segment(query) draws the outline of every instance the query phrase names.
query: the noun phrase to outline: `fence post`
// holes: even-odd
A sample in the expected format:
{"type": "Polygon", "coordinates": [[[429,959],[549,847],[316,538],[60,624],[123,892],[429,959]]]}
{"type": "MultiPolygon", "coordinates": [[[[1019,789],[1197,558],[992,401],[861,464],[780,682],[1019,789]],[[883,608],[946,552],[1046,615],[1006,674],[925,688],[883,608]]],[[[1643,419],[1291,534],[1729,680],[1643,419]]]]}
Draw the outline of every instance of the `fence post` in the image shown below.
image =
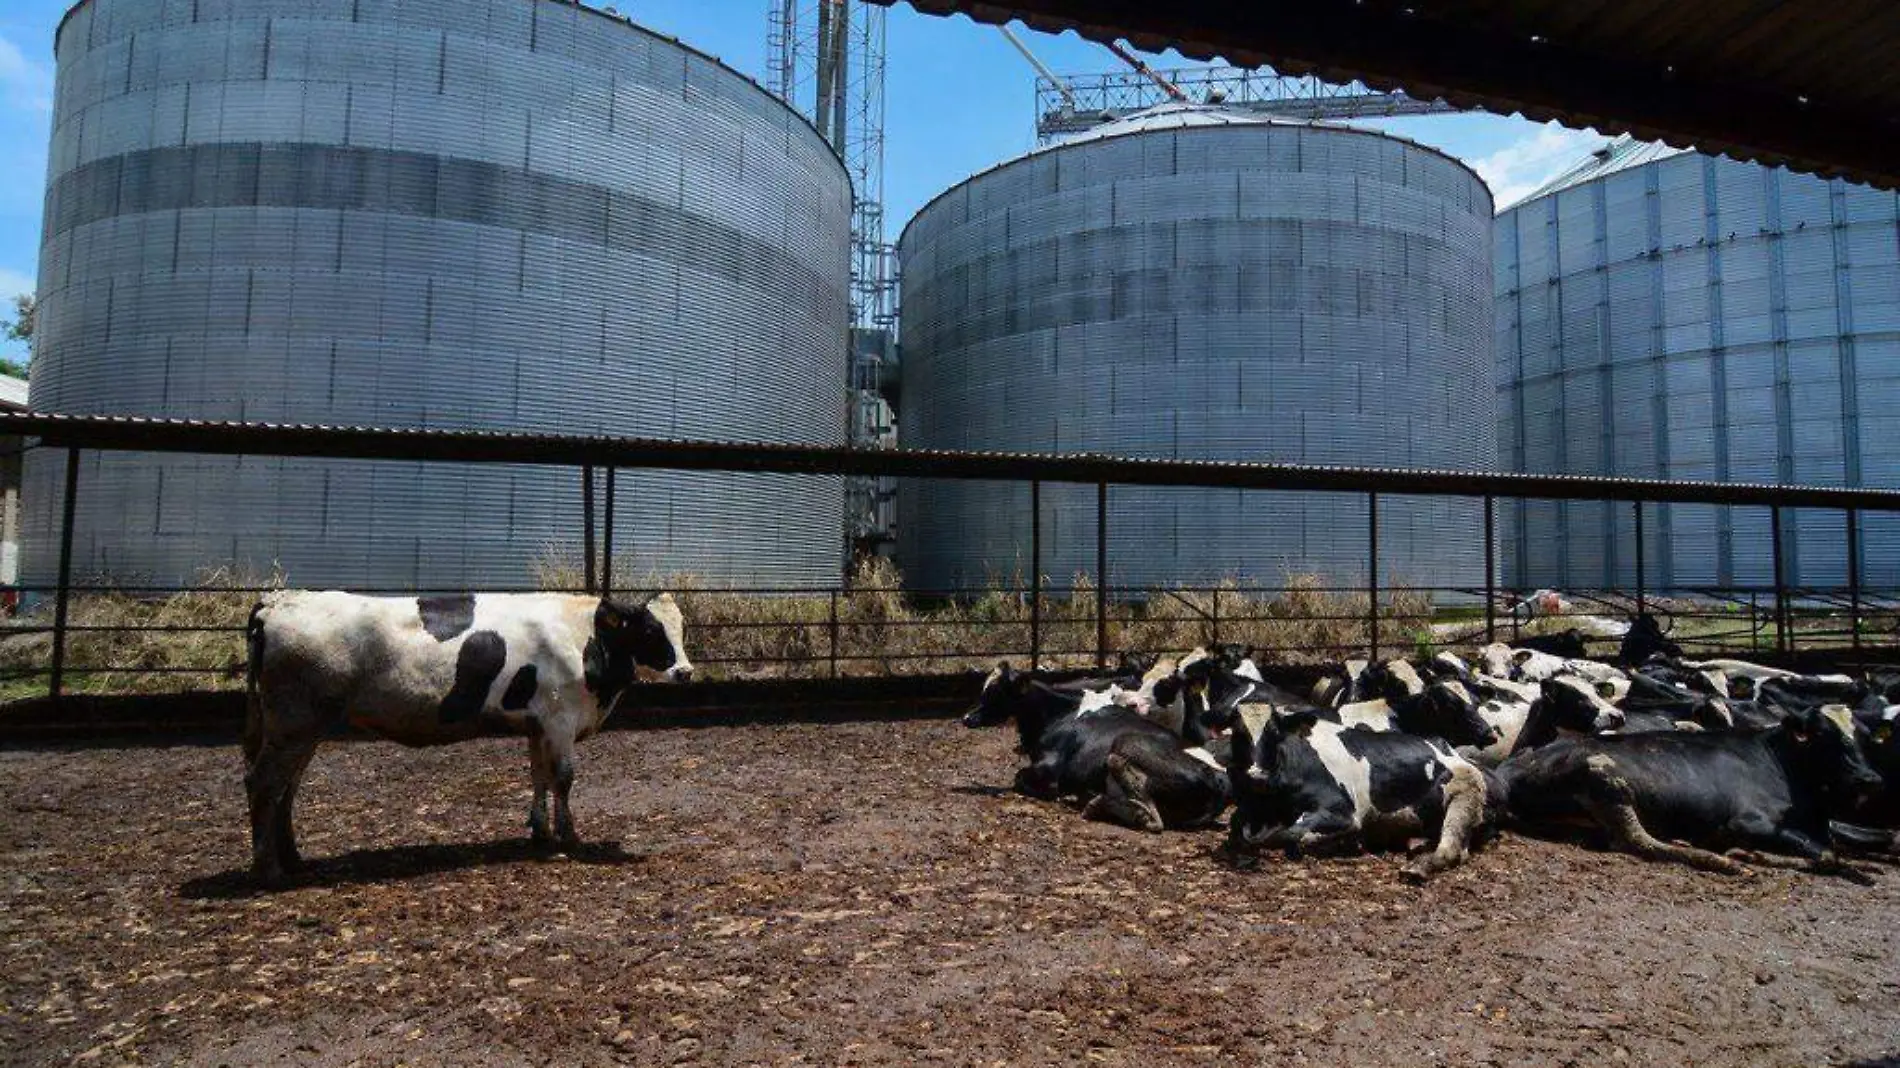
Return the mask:
{"type": "Polygon", "coordinates": [[[1485,631],[1487,644],[1496,642],[1495,604],[1496,600],[1495,513],[1495,498],[1488,494],[1483,499],[1484,513],[1485,591],[1485,631]]]}
{"type": "Polygon", "coordinates": [[[1041,550],[1041,482],[1035,479],[1030,486],[1031,498],[1031,566],[1030,639],[1030,665],[1032,670],[1040,666],[1042,657],[1041,612],[1042,585],[1041,550]]]}
{"type": "Polygon", "coordinates": [[[595,486],[594,467],[590,464],[582,467],[584,591],[589,594],[596,592],[596,568],[597,562],[595,538],[595,486]]]}
{"type": "Polygon", "coordinates": [[[1776,650],[1786,652],[1791,648],[1790,622],[1784,571],[1782,536],[1781,507],[1775,504],[1771,509],[1771,546],[1773,557],[1774,610],[1777,629],[1776,650]]]}
{"type": "Polygon", "coordinates": [[[614,533],[616,502],[616,468],[610,466],[606,468],[604,500],[605,508],[602,537],[603,549],[601,568],[601,593],[604,599],[611,597],[613,589],[612,573],[614,548],[614,533]]]}
{"type": "Polygon", "coordinates": [[[1217,649],[1221,644],[1220,619],[1219,611],[1221,592],[1220,586],[1216,585],[1213,589],[1210,614],[1211,634],[1210,648],[1217,649]]]}
{"type": "Polygon", "coordinates": [[[63,699],[63,681],[69,604],[79,465],[79,448],[70,446],[67,451],[62,521],[49,685],[50,697],[56,704],[63,699]]]}
{"type": "Polygon", "coordinates": [[[1636,609],[1639,616],[1646,612],[1646,585],[1644,529],[1644,502],[1638,501],[1633,504],[1634,518],[1636,609]]]}
{"type": "Polygon", "coordinates": [[[1379,576],[1378,493],[1367,492],[1369,545],[1368,566],[1368,601],[1369,659],[1375,662],[1379,659],[1380,635],[1379,612],[1379,576]]]}
{"type": "Polygon", "coordinates": [[[1845,511],[1847,546],[1847,574],[1849,590],[1851,636],[1850,641],[1852,651],[1858,655],[1861,650],[1861,581],[1859,551],[1859,518],[1857,509],[1850,508],[1845,511]]]}
{"type": "Polygon", "coordinates": [[[1750,608],[1750,619],[1751,651],[1760,652],[1760,627],[1758,597],[1757,592],[1751,591],[1749,600],[1750,608]]]}
{"type": "Polygon", "coordinates": [[[830,675],[833,679],[839,678],[839,599],[838,590],[830,591],[829,602],[828,640],[830,675]]]}
{"type": "Polygon", "coordinates": [[[1107,505],[1108,483],[1098,481],[1097,508],[1097,538],[1096,555],[1097,593],[1096,624],[1097,639],[1096,658],[1098,667],[1105,667],[1107,663],[1107,607],[1109,596],[1108,570],[1107,505]]]}

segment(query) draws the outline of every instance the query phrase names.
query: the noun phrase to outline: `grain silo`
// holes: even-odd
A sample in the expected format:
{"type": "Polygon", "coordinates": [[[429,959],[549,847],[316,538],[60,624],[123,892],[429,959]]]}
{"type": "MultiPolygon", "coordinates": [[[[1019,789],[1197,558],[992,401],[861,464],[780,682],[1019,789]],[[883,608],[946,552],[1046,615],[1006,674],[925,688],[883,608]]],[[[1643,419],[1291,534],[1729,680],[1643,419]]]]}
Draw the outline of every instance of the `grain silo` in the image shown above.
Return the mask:
{"type": "MultiPolygon", "coordinates": [[[[1489,425],[1491,195],[1479,177],[1455,159],[1404,140],[1357,128],[1276,121],[1183,104],[1149,111],[986,171],[938,196],[913,219],[901,239],[903,376],[899,438],[909,447],[1102,453],[1147,457],[1491,469],[1495,456],[1489,425]]],[[[1120,488],[1111,490],[1111,584],[1152,587],[1240,577],[1266,585],[1296,572],[1356,583],[1367,573],[1367,502],[1359,496],[1120,488]]],[[[900,562],[919,587],[955,587],[1028,572],[1029,494],[1024,486],[916,481],[900,497],[900,562]]],[[[1474,502],[1388,498],[1381,502],[1381,579],[1435,587],[1483,581],[1482,508],[1474,502]]],[[[1049,486],[1043,489],[1044,571],[1058,581],[1095,570],[1095,487],[1049,486]]]]}
{"type": "MultiPolygon", "coordinates": [[[[32,404],[42,411],[412,427],[497,429],[833,444],[842,442],[851,192],[843,165],[816,130],[745,77],[707,56],[606,13],[552,0],[82,0],[61,24],[32,404]]],[[[522,584],[547,541],[579,541],[580,480],[573,470],[90,455],[80,474],[78,573],[179,582],[206,564],[282,565],[298,585],[456,587],[522,584]]],[[[617,544],[641,568],[743,584],[837,584],[841,568],[841,490],[820,479],[621,473],[617,544]]],[[[58,507],[36,506],[26,552],[29,581],[45,581],[56,557],[58,507]]],[[[62,460],[36,456],[28,482],[38,502],[56,501],[62,460]]]]}
{"type": "MultiPolygon", "coordinates": [[[[1501,456],[1516,471],[1745,482],[1894,487],[1900,468],[1900,256],[1893,192],[1619,139],[1499,217],[1496,239],[1501,456]]],[[[1629,587],[1635,578],[1634,516],[1629,505],[1535,502],[1508,512],[1500,535],[1508,578],[1522,586],[1629,587]]],[[[1644,529],[1647,582],[1668,587],[1762,585],[1773,581],[1772,533],[1768,510],[1652,505],[1644,529]]],[[[1791,585],[1844,585],[1847,542],[1842,514],[1791,510],[1783,518],[1784,568],[1791,585]]],[[[1862,517],[1863,580],[1876,584],[1900,583],[1900,529],[1889,516],[1862,517]]]]}

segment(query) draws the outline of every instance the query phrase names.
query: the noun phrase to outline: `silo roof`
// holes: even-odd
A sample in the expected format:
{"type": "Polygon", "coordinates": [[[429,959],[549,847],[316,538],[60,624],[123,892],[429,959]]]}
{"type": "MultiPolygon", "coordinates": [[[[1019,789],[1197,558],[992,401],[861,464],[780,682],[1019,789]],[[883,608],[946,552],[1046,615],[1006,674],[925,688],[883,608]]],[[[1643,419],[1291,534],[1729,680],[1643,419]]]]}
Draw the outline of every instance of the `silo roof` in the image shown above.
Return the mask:
{"type": "Polygon", "coordinates": [[[1535,200],[1586,184],[1613,174],[1688,153],[1694,150],[1674,148],[1660,143],[1640,141],[1625,135],[1608,141],[1506,209],[1511,210],[1535,200]]]}

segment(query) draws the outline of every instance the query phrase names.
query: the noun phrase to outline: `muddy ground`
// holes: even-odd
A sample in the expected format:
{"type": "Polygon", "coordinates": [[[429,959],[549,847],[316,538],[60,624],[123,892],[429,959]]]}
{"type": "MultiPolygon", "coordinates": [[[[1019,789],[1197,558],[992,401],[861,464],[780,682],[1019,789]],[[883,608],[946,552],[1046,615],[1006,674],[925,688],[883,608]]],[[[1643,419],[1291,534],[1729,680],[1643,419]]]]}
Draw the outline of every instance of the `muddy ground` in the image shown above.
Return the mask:
{"type": "Polygon", "coordinates": [[[248,854],[235,747],[0,751],[0,1061],[10,1064],[849,1064],[1808,1065],[1874,1062],[1900,1053],[1900,870],[1869,887],[1779,871],[1739,880],[1512,837],[1423,890],[1400,884],[1397,857],[1291,863],[1236,874],[1209,858],[1218,832],[1150,836],[1081,821],[1072,809],[1010,797],[1012,731],[970,732],[942,720],[896,724],[790,725],[616,733],[585,743],[575,804],[582,832],[605,843],[581,858],[535,859],[522,844],[527,764],[517,744],[497,742],[426,751],[348,742],[319,752],[299,819],[311,877],[290,891],[253,896],[238,870],[248,854]]]}

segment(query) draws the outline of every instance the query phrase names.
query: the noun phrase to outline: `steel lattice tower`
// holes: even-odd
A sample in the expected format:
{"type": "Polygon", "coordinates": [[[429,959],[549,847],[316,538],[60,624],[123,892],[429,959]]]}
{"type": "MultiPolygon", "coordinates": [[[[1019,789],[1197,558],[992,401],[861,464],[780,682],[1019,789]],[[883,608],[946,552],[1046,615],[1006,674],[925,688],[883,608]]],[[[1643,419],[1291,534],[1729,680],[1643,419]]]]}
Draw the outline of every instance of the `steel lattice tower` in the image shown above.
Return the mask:
{"type": "MultiPolygon", "coordinates": [[[[767,87],[793,108],[808,117],[845,160],[855,191],[852,224],[851,304],[854,327],[848,350],[850,392],[849,433],[853,445],[886,447],[894,440],[894,421],[883,385],[893,377],[897,287],[894,250],[885,240],[882,196],[884,143],[886,10],[857,0],[770,0],[767,29],[767,87]]],[[[848,527],[854,541],[884,541],[891,529],[890,494],[867,482],[850,487],[848,527]]]]}

